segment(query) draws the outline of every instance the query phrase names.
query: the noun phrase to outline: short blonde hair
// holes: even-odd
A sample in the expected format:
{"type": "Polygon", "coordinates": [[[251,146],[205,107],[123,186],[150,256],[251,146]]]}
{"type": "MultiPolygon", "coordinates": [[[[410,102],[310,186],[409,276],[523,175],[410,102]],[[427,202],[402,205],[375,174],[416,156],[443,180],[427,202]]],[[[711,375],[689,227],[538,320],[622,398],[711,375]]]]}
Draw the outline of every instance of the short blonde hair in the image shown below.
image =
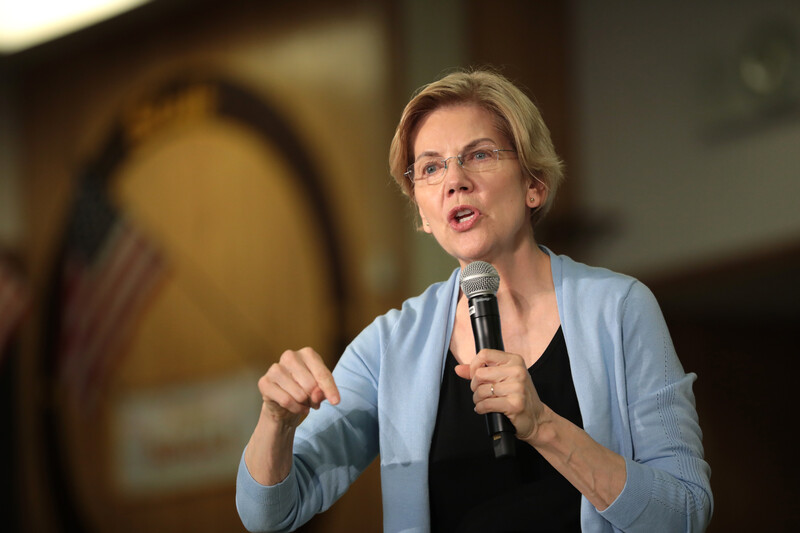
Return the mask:
{"type": "Polygon", "coordinates": [[[414,185],[404,174],[414,159],[412,143],[418,126],[421,120],[435,110],[445,106],[461,104],[475,104],[491,112],[496,118],[498,130],[513,143],[523,172],[530,181],[536,180],[543,184],[547,191],[544,203],[532,212],[530,225],[535,226],[547,213],[553,204],[556,192],[563,179],[563,163],[556,153],[549,132],[537,107],[519,88],[499,73],[484,69],[457,71],[420,88],[405,107],[391,143],[389,155],[390,173],[405,194],[414,202],[414,185]]]}

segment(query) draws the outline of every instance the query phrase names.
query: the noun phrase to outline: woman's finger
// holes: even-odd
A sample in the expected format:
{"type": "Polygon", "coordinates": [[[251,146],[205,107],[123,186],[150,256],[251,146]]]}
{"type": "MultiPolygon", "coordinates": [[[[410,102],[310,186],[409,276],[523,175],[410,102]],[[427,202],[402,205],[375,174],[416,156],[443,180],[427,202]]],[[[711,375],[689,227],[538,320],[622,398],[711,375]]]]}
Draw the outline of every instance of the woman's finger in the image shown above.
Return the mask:
{"type": "Polygon", "coordinates": [[[303,355],[300,351],[287,350],[280,356],[278,365],[288,373],[291,377],[305,392],[310,397],[317,385],[306,361],[307,357],[303,355]]]}
{"type": "Polygon", "coordinates": [[[309,407],[307,402],[297,401],[293,395],[288,392],[280,385],[265,376],[259,382],[259,386],[264,402],[268,409],[280,417],[285,418],[287,414],[296,415],[303,415],[308,412],[309,407]]]}
{"type": "Polygon", "coordinates": [[[280,365],[285,368],[310,399],[314,407],[318,406],[326,398],[334,404],[339,403],[339,394],[332,375],[319,354],[311,348],[306,347],[298,351],[285,351],[280,358],[280,365]]]}
{"type": "Polygon", "coordinates": [[[475,412],[479,414],[484,414],[494,412],[506,414],[508,417],[507,408],[507,402],[505,398],[496,396],[491,396],[475,402],[475,412]]]}
{"type": "Polygon", "coordinates": [[[507,362],[510,354],[500,350],[488,349],[484,349],[479,351],[470,363],[470,367],[473,373],[478,368],[486,366],[495,366],[507,362]]]}
{"type": "Polygon", "coordinates": [[[488,383],[500,383],[505,382],[518,383],[522,383],[530,379],[528,371],[523,365],[510,364],[499,366],[488,366],[480,367],[476,369],[471,381],[471,389],[474,393],[482,385],[488,383]]]}
{"type": "Polygon", "coordinates": [[[306,387],[302,386],[295,373],[291,371],[282,365],[273,365],[268,372],[268,376],[271,382],[290,395],[297,403],[312,407],[315,402],[312,397],[313,393],[313,387],[310,392],[306,387]]]}
{"type": "Polygon", "coordinates": [[[472,377],[471,369],[470,365],[466,364],[460,364],[455,366],[455,371],[458,376],[464,379],[471,379],[472,377]]]}
{"type": "Polygon", "coordinates": [[[301,351],[308,370],[313,378],[315,385],[329,402],[334,405],[338,404],[340,400],[340,395],[331,371],[328,368],[319,354],[310,348],[306,348],[301,351]]]}

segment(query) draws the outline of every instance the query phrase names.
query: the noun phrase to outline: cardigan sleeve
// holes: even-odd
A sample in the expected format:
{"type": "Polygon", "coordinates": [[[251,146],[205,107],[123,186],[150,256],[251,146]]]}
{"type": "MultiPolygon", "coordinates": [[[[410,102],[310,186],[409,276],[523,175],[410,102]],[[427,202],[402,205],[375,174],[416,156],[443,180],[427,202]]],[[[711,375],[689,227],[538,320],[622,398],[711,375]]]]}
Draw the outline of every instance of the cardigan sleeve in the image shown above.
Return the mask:
{"type": "Polygon", "coordinates": [[[692,388],[697,375],[685,373],[674,349],[665,321],[655,298],[648,288],[636,280],[622,303],[621,330],[625,369],[625,384],[633,452],[633,458],[626,458],[627,478],[622,494],[600,514],[618,529],[628,532],[660,530],[665,531],[703,531],[712,517],[713,501],[710,486],[710,468],[703,458],[702,438],[692,388]]]}
{"type": "Polygon", "coordinates": [[[336,407],[325,401],[318,410],[313,410],[297,429],[294,441],[292,468],[287,478],[274,486],[264,486],[255,481],[248,471],[242,455],[237,476],[236,507],[244,526],[250,531],[292,531],[308,521],[317,513],[327,510],[349,487],[378,454],[377,383],[382,339],[388,318],[382,317],[362,332],[344,352],[333,372],[342,399],[336,407]]]}

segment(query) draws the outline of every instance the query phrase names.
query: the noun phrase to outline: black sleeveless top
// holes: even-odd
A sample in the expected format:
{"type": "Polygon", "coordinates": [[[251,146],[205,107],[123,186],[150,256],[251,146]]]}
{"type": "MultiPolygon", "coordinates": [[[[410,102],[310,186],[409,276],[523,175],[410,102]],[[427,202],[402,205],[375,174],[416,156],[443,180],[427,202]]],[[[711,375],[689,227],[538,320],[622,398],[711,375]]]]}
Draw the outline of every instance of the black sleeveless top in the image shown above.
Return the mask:
{"type": "MultiPolygon", "coordinates": [[[[454,368],[457,363],[452,353],[448,352],[443,378],[435,427],[429,457],[429,484],[431,515],[431,531],[436,532],[553,532],[580,532],[580,493],[531,446],[521,441],[516,440],[516,457],[498,460],[494,457],[484,415],[475,414],[470,382],[456,376],[454,368]]],[[[581,427],[582,423],[562,330],[560,328],[543,354],[528,370],[541,400],[555,412],[581,427]]]]}

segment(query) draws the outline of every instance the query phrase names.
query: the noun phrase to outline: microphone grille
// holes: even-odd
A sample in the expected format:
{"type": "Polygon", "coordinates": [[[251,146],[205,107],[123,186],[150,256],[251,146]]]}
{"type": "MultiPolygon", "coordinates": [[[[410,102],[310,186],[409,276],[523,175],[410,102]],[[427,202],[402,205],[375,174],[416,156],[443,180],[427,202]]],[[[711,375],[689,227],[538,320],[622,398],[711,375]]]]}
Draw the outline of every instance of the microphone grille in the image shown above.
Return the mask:
{"type": "Polygon", "coordinates": [[[462,270],[460,276],[460,282],[461,288],[468,299],[481,294],[496,294],[499,287],[500,279],[498,272],[490,263],[482,261],[475,261],[465,266],[462,270]]]}

